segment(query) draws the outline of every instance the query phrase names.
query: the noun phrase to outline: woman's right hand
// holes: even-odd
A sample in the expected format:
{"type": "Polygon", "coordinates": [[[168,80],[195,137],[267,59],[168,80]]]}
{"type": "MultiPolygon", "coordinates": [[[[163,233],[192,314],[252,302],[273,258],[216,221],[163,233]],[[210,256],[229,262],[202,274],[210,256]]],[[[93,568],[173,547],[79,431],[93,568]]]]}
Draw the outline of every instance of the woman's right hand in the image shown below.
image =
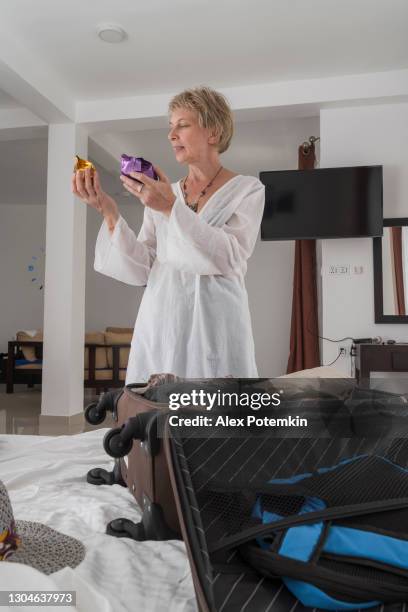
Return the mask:
{"type": "Polygon", "coordinates": [[[119,212],[118,207],[114,199],[105,192],[100,185],[99,176],[95,169],[91,176],[91,168],[84,169],[86,170],[77,171],[73,173],[71,182],[72,192],[79,198],[102,214],[107,222],[110,230],[112,231],[119,217],[119,212]]]}

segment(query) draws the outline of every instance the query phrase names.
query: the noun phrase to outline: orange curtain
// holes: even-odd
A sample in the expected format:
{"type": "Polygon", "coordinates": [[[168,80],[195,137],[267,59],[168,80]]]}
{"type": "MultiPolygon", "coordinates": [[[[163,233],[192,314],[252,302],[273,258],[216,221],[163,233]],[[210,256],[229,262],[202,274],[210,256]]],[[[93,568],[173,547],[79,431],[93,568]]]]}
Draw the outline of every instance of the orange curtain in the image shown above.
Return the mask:
{"type": "MultiPolygon", "coordinates": [[[[287,373],[320,366],[320,357],[318,331],[318,311],[316,269],[316,240],[297,240],[295,246],[294,276],[290,344],[290,351],[287,368],[287,373]]],[[[301,145],[298,149],[298,169],[314,169],[316,160],[314,143],[310,143],[308,147],[301,145]]]]}

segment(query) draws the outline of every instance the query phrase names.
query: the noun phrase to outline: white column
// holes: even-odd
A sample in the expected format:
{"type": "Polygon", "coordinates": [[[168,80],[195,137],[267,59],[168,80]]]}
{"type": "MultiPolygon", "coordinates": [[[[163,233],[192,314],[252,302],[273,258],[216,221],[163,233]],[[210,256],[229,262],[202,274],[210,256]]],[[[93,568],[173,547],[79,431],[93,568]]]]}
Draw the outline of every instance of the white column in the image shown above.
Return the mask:
{"type": "Polygon", "coordinates": [[[67,417],[83,411],[84,345],[86,240],[86,205],[79,202],[71,192],[70,186],[75,154],[86,158],[88,138],[86,132],[80,127],[74,124],[55,124],[49,126],[48,149],[45,288],[44,301],[44,346],[41,414],[67,417]]]}

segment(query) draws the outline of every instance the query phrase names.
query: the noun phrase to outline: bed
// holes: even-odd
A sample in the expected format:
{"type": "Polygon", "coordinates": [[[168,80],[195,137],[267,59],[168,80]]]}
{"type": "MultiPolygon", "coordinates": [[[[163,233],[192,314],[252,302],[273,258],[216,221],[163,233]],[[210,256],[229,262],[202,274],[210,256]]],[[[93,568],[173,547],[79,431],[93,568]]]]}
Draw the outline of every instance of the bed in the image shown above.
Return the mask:
{"type": "MultiPolygon", "coordinates": [[[[85,477],[88,470],[96,465],[111,470],[113,464],[103,450],[102,441],[106,428],[76,435],[52,437],[36,436],[0,435],[0,477],[7,486],[16,518],[42,522],[62,532],[82,540],[86,548],[86,558],[76,569],[66,568],[48,577],[31,568],[13,563],[0,563],[0,589],[47,589],[75,590],[77,594],[76,609],[85,612],[94,609],[100,612],[144,611],[193,612],[197,609],[188,561],[182,541],[157,542],[139,542],[111,537],[105,534],[106,523],[115,518],[126,517],[136,521],[140,520],[139,510],[128,490],[118,485],[96,487],[87,483],[85,477]]],[[[43,610],[51,611],[49,606],[43,610]]]]}

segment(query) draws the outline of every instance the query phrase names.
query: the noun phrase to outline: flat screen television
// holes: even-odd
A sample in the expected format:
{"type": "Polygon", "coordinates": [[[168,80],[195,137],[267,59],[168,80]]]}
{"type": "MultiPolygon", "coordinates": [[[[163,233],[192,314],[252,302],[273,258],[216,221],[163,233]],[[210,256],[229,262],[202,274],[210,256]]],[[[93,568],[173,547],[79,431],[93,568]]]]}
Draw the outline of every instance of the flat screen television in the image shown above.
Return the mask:
{"type": "Polygon", "coordinates": [[[309,170],[267,171],[260,173],[260,180],[265,186],[265,206],[261,229],[261,240],[281,240],[342,238],[383,236],[383,207],[382,166],[357,166],[355,167],[325,168],[309,170]]]}

